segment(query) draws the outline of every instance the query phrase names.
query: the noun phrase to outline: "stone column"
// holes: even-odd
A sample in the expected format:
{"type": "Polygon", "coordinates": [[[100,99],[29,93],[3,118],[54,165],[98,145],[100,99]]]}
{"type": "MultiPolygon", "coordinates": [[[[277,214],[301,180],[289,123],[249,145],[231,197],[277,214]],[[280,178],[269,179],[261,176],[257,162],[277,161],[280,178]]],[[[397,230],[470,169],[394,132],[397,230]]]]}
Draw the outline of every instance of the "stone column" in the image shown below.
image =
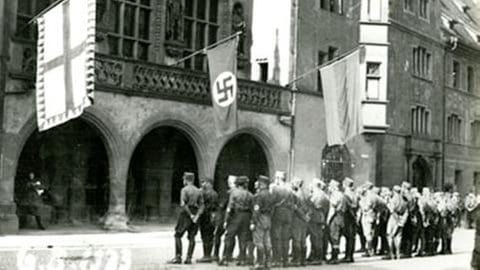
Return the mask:
{"type": "Polygon", "coordinates": [[[110,156],[109,165],[110,178],[109,187],[109,204],[108,211],[105,216],[103,227],[107,230],[128,230],[129,228],[127,224],[128,219],[126,215],[126,190],[127,184],[130,155],[127,154],[126,147],[117,145],[118,149],[110,156]]]}

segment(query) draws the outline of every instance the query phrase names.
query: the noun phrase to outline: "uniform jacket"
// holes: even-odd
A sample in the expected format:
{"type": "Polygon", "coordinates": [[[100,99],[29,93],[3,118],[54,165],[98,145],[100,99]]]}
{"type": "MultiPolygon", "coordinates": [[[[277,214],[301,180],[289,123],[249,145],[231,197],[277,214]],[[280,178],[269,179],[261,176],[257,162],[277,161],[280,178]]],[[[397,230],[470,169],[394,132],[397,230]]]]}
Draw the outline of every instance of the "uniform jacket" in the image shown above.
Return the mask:
{"type": "Polygon", "coordinates": [[[252,224],[254,224],[256,228],[267,230],[271,228],[271,218],[273,210],[273,198],[271,193],[266,189],[260,191],[254,195],[253,200],[252,224]]]}
{"type": "Polygon", "coordinates": [[[202,191],[198,188],[192,185],[188,185],[184,187],[183,187],[181,191],[180,206],[182,207],[183,211],[187,212],[188,215],[193,214],[202,213],[204,209],[204,202],[202,194],[202,191]]]}
{"type": "Polygon", "coordinates": [[[310,199],[311,204],[310,204],[312,209],[311,212],[311,222],[316,223],[325,224],[327,219],[330,205],[330,203],[329,199],[327,195],[323,190],[319,189],[315,189],[310,199]]]}

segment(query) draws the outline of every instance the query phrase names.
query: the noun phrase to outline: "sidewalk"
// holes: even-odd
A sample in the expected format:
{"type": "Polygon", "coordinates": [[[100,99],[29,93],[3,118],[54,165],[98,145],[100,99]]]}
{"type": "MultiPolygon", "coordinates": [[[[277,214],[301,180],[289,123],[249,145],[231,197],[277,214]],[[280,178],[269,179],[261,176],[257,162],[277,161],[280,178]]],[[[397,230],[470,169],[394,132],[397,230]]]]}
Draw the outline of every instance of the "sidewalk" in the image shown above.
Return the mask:
{"type": "MultiPolygon", "coordinates": [[[[119,232],[107,232],[94,227],[81,229],[75,228],[51,229],[47,231],[22,230],[20,235],[0,236],[0,270],[31,269],[92,269],[96,270],[123,269],[139,269],[143,270],[164,269],[226,269],[215,264],[167,265],[166,261],[172,258],[174,254],[173,241],[173,225],[145,225],[138,228],[140,232],[133,233],[119,232]]],[[[358,253],[355,264],[331,266],[322,265],[319,269],[427,269],[425,267],[432,269],[467,269],[473,245],[473,231],[459,230],[454,234],[454,255],[418,258],[396,261],[382,261],[379,257],[367,258],[361,258],[358,253]]],[[[202,254],[201,240],[197,236],[197,245],[195,251],[194,258],[200,258],[202,254]]],[[[228,267],[238,269],[248,269],[244,267],[228,267]]],[[[184,253],[187,243],[184,239],[184,253]]],[[[307,267],[311,269],[319,267],[307,267]]]]}

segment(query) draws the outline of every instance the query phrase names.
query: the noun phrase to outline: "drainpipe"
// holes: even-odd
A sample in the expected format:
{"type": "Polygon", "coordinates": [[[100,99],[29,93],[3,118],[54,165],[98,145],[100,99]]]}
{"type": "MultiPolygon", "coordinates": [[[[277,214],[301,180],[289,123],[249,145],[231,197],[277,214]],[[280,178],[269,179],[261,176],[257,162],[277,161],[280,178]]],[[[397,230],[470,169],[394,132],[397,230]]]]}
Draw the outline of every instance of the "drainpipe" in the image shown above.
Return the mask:
{"type": "MultiPolygon", "coordinates": [[[[294,80],[290,86],[291,90],[291,111],[290,118],[291,116],[290,139],[290,145],[289,168],[289,179],[292,180],[294,176],[295,158],[295,133],[296,111],[296,94],[297,90],[296,81],[294,80]]],[[[298,19],[299,9],[298,5],[300,0],[292,0],[293,10],[293,16],[291,26],[291,31],[293,32],[293,36],[290,45],[292,51],[291,56],[291,75],[294,79],[297,75],[297,66],[298,36],[298,19]]]]}

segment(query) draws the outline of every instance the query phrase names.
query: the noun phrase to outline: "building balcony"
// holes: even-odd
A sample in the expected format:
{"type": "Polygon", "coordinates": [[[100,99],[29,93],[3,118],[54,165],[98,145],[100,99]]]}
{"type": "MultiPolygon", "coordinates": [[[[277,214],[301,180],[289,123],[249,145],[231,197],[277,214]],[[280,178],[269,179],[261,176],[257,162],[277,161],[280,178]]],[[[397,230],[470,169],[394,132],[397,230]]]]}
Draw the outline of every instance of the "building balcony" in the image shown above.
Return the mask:
{"type": "MultiPolygon", "coordinates": [[[[140,96],[165,99],[207,105],[211,105],[210,90],[210,81],[207,73],[140,61],[123,59],[105,55],[97,54],[96,71],[96,90],[101,91],[118,93],[129,95],[140,96]]],[[[289,89],[280,86],[252,81],[239,79],[238,84],[238,101],[239,109],[257,112],[277,114],[289,114],[289,107],[290,93],[289,89]]]]}
{"type": "MultiPolygon", "coordinates": [[[[95,91],[109,92],[123,94],[129,96],[140,96],[148,98],[157,98],[210,106],[211,104],[209,78],[207,73],[142,61],[126,59],[97,53],[96,58],[96,82],[95,91]]],[[[290,115],[290,92],[287,88],[276,85],[238,79],[238,109],[243,110],[264,113],[284,115],[290,115]]],[[[18,40],[13,40],[12,46],[13,52],[8,71],[10,79],[7,85],[6,92],[12,94],[22,94],[34,90],[36,57],[35,43],[18,40]]]]}

